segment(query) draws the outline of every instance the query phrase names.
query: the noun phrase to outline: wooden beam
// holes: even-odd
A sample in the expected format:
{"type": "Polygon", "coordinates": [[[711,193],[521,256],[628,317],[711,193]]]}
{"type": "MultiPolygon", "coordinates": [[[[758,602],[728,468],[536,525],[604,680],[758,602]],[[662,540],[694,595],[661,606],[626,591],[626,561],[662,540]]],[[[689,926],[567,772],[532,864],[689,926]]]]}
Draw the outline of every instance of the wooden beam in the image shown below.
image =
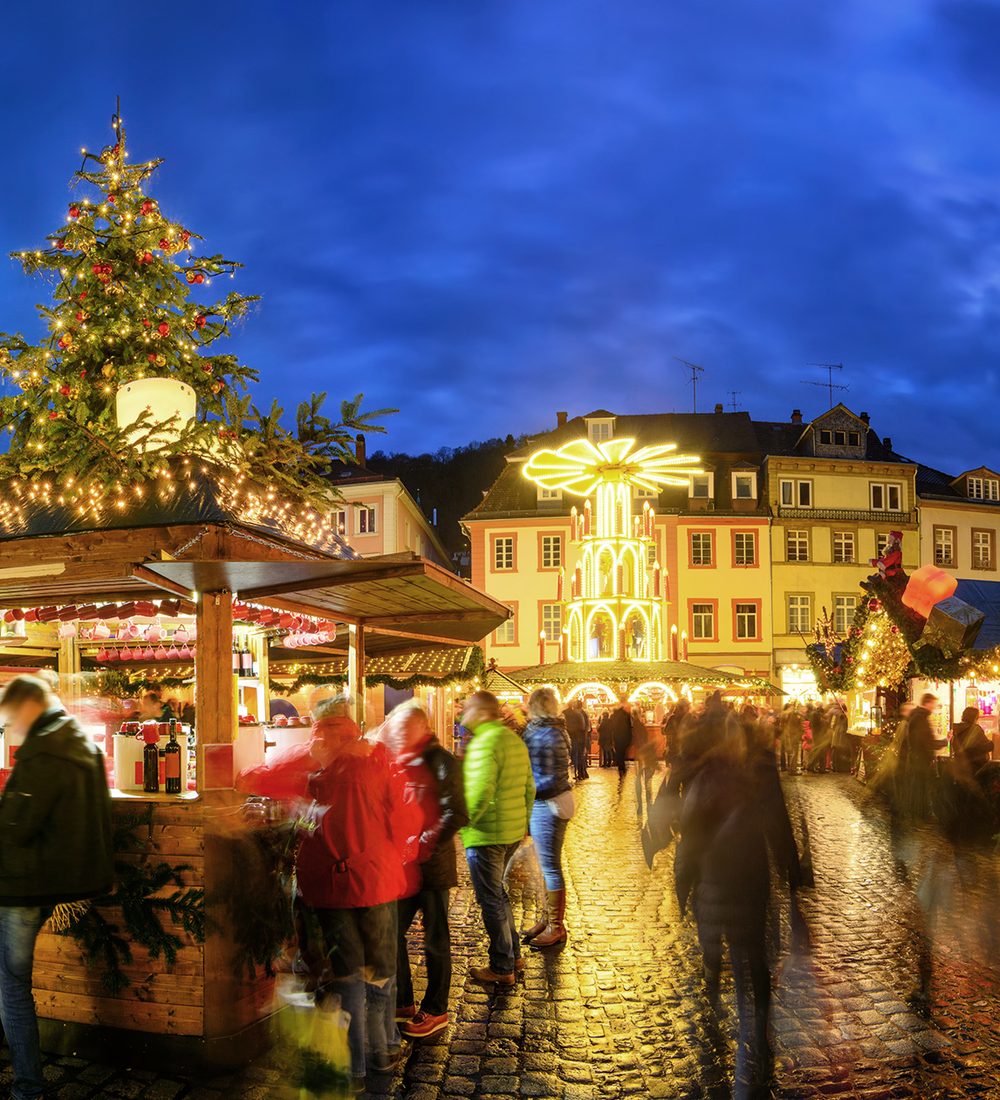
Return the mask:
{"type": "MultiPolygon", "coordinates": [[[[466,639],[455,639],[406,630],[397,630],[384,627],[379,628],[370,628],[372,634],[384,635],[410,639],[442,646],[460,646],[468,648],[473,643],[466,639]]],[[[365,627],[369,625],[366,620],[365,627]]]]}
{"type": "Polygon", "coordinates": [[[232,744],[234,728],[234,692],[232,666],[232,593],[199,594],[197,617],[196,692],[196,716],[198,739],[198,787],[203,790],[206,780],[204,752],[205,745],[232,744]]]}
{"type": "Polygon", "coordinates": [[[460,622],[482,620],[487,613],[482,607],[445,611],[418,611],[386,615],[375,615],[364,619],[366,627],[373,628],[384,626],[389,627],[411,623],[460,622]]]}
{"type": "MultiPolygon", "coordinates": [[[[349,615],[339,610],[334,611],[286,599],[268,598],[264,600],[257,600],[255,596],[251,602],[260,602],[276,610],[286,611],[312,619],[324,619],[348,625],[357,625],[363,621],[360,616],[349,615]]],[[[241,601],[245,598],[251,600],[249,596],[245,597],[241,594],[241,601]]]]}
{"type": "Polygon", "coordinates": [[[365,628],[360,625],[349,625],[348,675],[348,693],[351,699],[352,715],[359,728],[364,729],[366,692],[365,687],[365,628]]]}
{"type": "Polygon", "coordinates": [[[139,564],[131,566],[131,572],[134,577],[145,582],[190,600],[195,599],[195,593],[191,590],[182,585],[167,579],[139,564]]]}

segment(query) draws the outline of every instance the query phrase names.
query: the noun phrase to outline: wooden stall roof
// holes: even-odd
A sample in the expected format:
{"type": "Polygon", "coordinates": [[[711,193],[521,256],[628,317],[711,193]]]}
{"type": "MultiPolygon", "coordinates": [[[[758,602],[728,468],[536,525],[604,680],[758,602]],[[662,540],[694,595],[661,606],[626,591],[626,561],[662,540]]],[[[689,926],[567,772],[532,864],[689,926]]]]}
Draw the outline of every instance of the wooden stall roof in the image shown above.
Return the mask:
{"type": "Polygon", "coordinates": [[[591,682],[604,682],[637,684],[643,682],[686,683],[699,686],[745,687],[756,694],[783,694],[766,680],[748,675],[742,676],[681,661],[647,662],[627,659],[608,661],[564,662],[529,667],[509,672],[510,677],[519,684],[575,684],[591,682]]]}
{"type": "MultiPolygon", "coordinates": [[[[366,650],[372,655],[404,650],[404,643],[468,645],[477,642],[511,616],[508,607],[439,566],[410,552],[351,561],[239,561],[225,560],[145,562],[144,572],[155,584],[158,577],[166,591],[191,597],[195,592],[231,591],[241,600],[366,628],[366,650]]],[[[301,652],[289,650],[289,658],[301,652]]]]}

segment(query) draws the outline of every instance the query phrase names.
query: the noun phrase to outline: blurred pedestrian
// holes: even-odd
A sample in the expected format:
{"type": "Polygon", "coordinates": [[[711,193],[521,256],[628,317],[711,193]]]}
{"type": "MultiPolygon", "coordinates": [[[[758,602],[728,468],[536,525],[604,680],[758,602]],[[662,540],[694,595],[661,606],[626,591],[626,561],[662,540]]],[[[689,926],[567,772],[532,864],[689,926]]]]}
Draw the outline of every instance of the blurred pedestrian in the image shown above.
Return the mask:
{"type": "Polygon", "coordinates": [[[458,885],[454,835],[468,823],[461,768],[455,757],[444,749],[430,728],[427,712],[414,700],[397,706],[387,719],[382,735],[403,781],[405,801],[418,807],[417,827],[419,832],[414,856],[403,864],[406,882],[398,907],[396,1017],[401,1033],[409,1038],[424,1038],[448,1027],[448,1000],[452,974],[450,929],[448,920],[449,890],[458,885]],[[418,911],[421,915],[427,978],[426,990],[418,1008],[415,1001],[406,935],[418,911]]]}
{"type": "Polygon", "coordinates": [[[933,770],[937,751],[948,746],[946,739],[936,737],[930,720],[938,707],[938,699],[931,693],[925,693],[921,698],[920,704],[911,711],[899,747],[896,780],[896,809],[904,819],[914,822],[927,820],[932,808],[932,787],[938,777],[933,770]]]}
{"type": "Polygon", "coordinates": [[[610,724],[610,712],[604,711],[601,716],[598,727],[599,766],[603,768],[613,766],[614,754],[612,728],[610,724]]]}
{"type": "Polygon", "coordinates": [[[578,697],[570,703],[562,715],[570,742],[574,779],[579,780],[588,778],[587,763],[587,752],[590,733],[590,721],[584,709],[582,700],[578,697]]]}
{"type": "Polygon", "coordinates": [[[993,742],[979,724],[980,711],[976,708],[968,707],[962,713],[961,721],[953,726],[951,747],[956,766],[965,777],[973,778],[990,759],[993,751],[993,742]]]}
{"type": "Polygon", "coordinates": [[[614,753],[614,762],[617,767],[620,779],[624,778],[627,767],[627,755],[633,739],[632,718],[627,704],[623,698],[608,719],[608,730],[614,753]]]}
{"type": "Polygon", "coordinates": [[[562,863],[562,851],[568,823],[575,810],[569,773],[570,742],[562,720],[558,715],[558,702],[553,688],[543,687],[534,690],[529,699],[529,721],[524,738],[530,759],[535,791],[530,823],[530,833],[535,845],[547,892],[546,916],[524,934],[524,941],[535,949],[552,946],[566,940],[565,916],[566,894],[562,863]]]}
{"type": "Polygon", "coordinates": [[[23,737],[0,800],[0,1020],[10,1049],[11,1096],[34,1100],[45,1091],[36,1011],[32,993],[32,971],[36,937],[57,904],[82,901],[110,894],[114,880],[110,798],[103,756],[77,722],[50,694],[47,684],[34,676],[18,675],[7,684],[0,699],[0,717],[8,734],[23,737]]]}
{"type": "Polygon", "coordinates": [[[668,711],[661,724],[664,740],[664,761],[670,765],[680,750],[681,742],[690,713],[690,701],[683,697],[668,711]]]}
{"type": "Polygon", "coordinates": [[[681,802],[680,835],[675,862],[675,883],[682,914],[690,901],[703,953],[706,992],[713,1009],[720,1010],[720,983],[723,940],[729,952],[740,1021],[734,1099],[745,1100],[756,1095],[770,1072],[771,1051],[767,1034],[771,987],[766,941],[771,859],[792,890],[802,885],[799,860],[772,753],[758,754],[737,725],[716,723],[701,741],[708,747],[686,785],[681,802]]]}
{"type": "Polygon", "coordinates": [[[297,863],[297,883],[303,901],[315,910],[328,953],[329,972],[317,993],[318,1004],[329,994],[339,995],[342,1008],[351,1015],[348,1038],[354,1087],[361,1090],[368,1067],[377,1072],[391,1072],[404,1055],[395,1021],[397,936],[397,902],[406,887],[400,845],[393,826],[399,800],[384,745],[364,740],[357,725],[351,720],[349,700],[342,695],[314,703],[315,723],[312,750],[322,768],[308,780],[308,789],[316,804],[303,819],[297,863]]]}
{"type": "Polygon", "coordinates": [[[523,968],[519,940],[510,900],[504,885],[505,869],[529,830],[529,821],[534,802],[535,788],[528,752],[522,740],[500,720],[500,702],[490,692],[476,691],[467,698],[461,722],[474,733],[467,747],[464,769],[464,785],[469,822],[461,831],[474,890],[489,939],[489,966],[470,967],[469,974],[475,982],[513,986],[517,969],[523,968]]]}

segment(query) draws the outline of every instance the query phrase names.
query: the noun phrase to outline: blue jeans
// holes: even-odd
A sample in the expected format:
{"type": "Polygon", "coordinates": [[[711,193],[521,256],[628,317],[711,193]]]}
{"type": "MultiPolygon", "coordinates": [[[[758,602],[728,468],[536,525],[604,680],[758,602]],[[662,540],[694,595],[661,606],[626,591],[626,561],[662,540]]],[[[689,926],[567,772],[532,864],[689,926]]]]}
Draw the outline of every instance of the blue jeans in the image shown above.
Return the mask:
{"type": "Polygon", "coordinates": [[[536,800],[533,807],[530,822],[530,834],[533,839],[547,890],[554,891],[566,889],[562,866],[562,850],[568,823],[568,819],[555,817],[544,800],[536,800]]]}
{"type": "Polygon", "coordinates": [[[351,1015],[348,1037],[352,1076],[361,1077],[366,1074],[366,1053],[376,1064],[401,1044],[395,1021],[396,994],[397,910],[395,901],[365,908],[347,909],[315,909],[328,953],[332,980],[322,991],[339,994],[342,1008],[351,1015]]]}
{"type": "Polygon", "coordinates": [[[38,932],[51,913],[51,908],[27,907],[0,907],[0,1020],[10,1048],[13,1077],[11,1092],[12,1100],[36,1100],[42,1096],[44,1089],[38,1027],[32,992],[33,953],[38,932]]]}
{"type": "Polygon", "coordinates": [[[514,974],[515,962],[521,956],[519,935],[514,920],[512,907],[503,882],[504,873],[508,863],[519,847],[518,843],[507,845],[493,845],[467,848],[466,853],[473,888],[482,912],[483,920],[489,939],[489,967],[495,974],[514,974]]]}

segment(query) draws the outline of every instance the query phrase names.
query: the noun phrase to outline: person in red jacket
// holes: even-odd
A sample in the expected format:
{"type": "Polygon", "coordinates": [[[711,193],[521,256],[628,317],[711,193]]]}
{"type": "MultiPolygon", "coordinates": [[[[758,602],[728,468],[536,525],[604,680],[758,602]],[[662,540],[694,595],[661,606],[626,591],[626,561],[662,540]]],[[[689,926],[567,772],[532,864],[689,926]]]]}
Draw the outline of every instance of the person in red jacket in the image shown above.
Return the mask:
{"type": "Polygon", "coordinates": [[[404,858],[406,889],[398,905],[397,1005],[396,1018],[404,1037],[424,1038],[448,1027],[448,1000],[452,971],[450,930],[448,921],[449,889],[458,885],[455,837],[458,829],[468,824],[461,767],[455,757],[442,747],[430,728],[426,711],[414,700],[395,708],[387,721],[382,735],[393,759],[393,768],[403,785],[404,806],[418,811],[416,821],[403,830],[414,829],[417,842],[404,858]],[[418,1009],[414,996],[406,935],[418,911],[422,914],[423,935],[427,974],[427,989],[418,1009]]]}

